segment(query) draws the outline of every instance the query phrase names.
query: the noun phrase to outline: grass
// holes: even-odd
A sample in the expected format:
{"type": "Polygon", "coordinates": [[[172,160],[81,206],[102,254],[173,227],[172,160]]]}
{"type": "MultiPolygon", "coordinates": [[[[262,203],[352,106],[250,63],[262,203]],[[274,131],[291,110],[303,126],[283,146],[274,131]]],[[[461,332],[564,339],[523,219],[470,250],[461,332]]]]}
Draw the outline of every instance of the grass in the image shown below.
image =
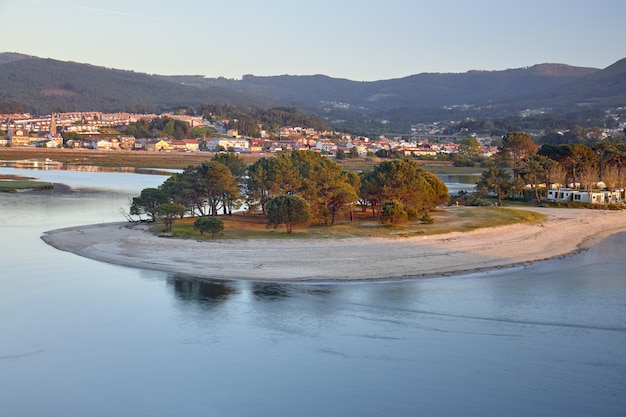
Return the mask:
{"type": "MultiPolygon", "coordinates": [[[[218,217],[224,222],[224,231],[213,239],[329,239],[361,237],[400,238],[415,236],[433,235],[454,232],[464,232],[486,227],[492,227],[518,223],[524,223],[531,224],[543,221],[546,217],[539,213],[515,209],[490,207],[452,207],[433,211],[432,215],[435,220],[434,224],[424,224],[417,222],[411,222],[398,226],[392,227],[383,225],[376,219],[372,218],[370,213],[357,213],[355,220],[351,222],[343,219],[330,226],[314,224],[307,226],[296,227],[292,234],[287,234],[284,225],[277,228],[266,228],[266,218],[259,214],[248,214],[238,213],[231,216],[222,216],[218,217]]],[[[194,218],[185,218],[174,221],[171,234],[176,237],[212,240],[210,234],[201,235],[193,227],[194,218]]],[[[152,229],[156,232],[163,232],[163,226],[157,223],[152,229]]]]}
{"type": "Polygon", "coordinates": [[[9,175],[0,175],[0,192],[12,192],[32,190],[41,190],[52,189],[53,185],[52,183],[37,181],[31,178],[9,175]]]}

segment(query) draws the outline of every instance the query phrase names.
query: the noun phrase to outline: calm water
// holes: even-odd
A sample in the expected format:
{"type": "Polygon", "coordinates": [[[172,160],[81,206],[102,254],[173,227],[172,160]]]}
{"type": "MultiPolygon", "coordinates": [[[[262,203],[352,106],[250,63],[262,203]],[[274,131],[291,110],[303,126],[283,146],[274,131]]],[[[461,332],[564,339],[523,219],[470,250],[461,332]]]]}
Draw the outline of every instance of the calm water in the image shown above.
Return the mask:
{"type": "Polygon", "coordinates": [[[39,240],[43,231],[73,225],[123,220],[118,210],[143,188],[163,183],[163,177],[115,173],[37,172],[0,168],[0,173],[23,173],[76,186],[74,193],[0,194],[0,416],[561,416],[624,416],[626,412],[626,234],[616,235],[587,252],[566,259],[545,262],[526,268],[448,278],[424,279],[408,282],[287,285],[246,282],[198,282],[191,277],[107,265],[55,250],[39,240]]]}

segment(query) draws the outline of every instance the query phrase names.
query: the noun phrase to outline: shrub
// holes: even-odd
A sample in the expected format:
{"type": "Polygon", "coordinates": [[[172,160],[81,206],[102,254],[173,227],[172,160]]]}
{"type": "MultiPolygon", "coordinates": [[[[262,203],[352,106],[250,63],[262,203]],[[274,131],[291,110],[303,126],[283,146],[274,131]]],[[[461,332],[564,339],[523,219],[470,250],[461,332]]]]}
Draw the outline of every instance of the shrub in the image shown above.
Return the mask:
{"type": "Polygon", "coordinates": [[[420,221],[425,224],[433,224],[434,222],[434,218],[433,218],[431,213],[429,210],[425,210],[422,214],[420,218],[420,221]]]}
{"type": "Polygon", "coordinates": [[[399,201],[395,200],[393,201],[388,201],[383,204],[380,219],[381,223],[386,224],[393,226],[407,221],[408,217],[403,205],[399,201]]]}
{"type": "Polygon", "coordinates": [[[200,231],[201,236],[205,232],[211,233],[211,237],[215,237],[216,234],[224,230],[224,224],[221,220],[216,217],[209,216],[207,217],[201,217],[197,218],[194,222],[194,228],[200,231]]]}

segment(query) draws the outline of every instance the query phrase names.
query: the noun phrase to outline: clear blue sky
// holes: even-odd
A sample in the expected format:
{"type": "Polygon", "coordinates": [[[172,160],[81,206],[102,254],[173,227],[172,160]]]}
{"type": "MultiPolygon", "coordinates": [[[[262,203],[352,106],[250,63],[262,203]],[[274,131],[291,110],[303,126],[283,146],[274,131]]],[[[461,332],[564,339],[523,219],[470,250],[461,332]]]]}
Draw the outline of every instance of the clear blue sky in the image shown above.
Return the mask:
{"type": "Polygon", "coordinates": [[[523,67],[546,62],[598,68],[603,68],[626,56],[624,25],[626,17],[626,0],[529,0],[512,2],[504,0],[386,0],[305,0],[180,0],[167,2],[159,0],[0,0],[0,52],[18,52],[42,57],[155,74],[200,74],[212,77],[239,78],[243,75],[320,74],[360,81],[396,78],[424,72],[464,72],[470,70],[498,70],[523,67]]]}

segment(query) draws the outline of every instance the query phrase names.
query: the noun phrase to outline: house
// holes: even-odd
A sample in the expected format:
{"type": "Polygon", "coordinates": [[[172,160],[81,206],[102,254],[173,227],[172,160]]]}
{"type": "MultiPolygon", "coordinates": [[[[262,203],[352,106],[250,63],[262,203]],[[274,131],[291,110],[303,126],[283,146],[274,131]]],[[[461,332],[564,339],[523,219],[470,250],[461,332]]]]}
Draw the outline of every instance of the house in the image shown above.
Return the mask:
{"type": "Polygon", "coordinates": [[[214,152],[220,150],[231,150],[235,152],[248,152],[250,147],[249,141],[245,139],[223,138],[214,138],[206,142],[206,149],[211,152],[214,152]]]}
{"type": "Polygon", "coordinates": [[[63,138],[60,134],[56,133],[55,134],[50,133],[46,137],[42,144],[43,147],[50,148],[62,148],[63,146],[63,138]]]}
{"type": "Polygon", "coordinates": [[[29,135],[29,131],[23,128],[9,128],[7,133],[8,139],[10,146],[29,146],[31,143],[31,139],[29,135]]]}
{"type": "Polygon", "coordinates": [[[163,139],[154,139],[152,140],[148,140],[144,142],[144,149],[148,151],[164,151],[171,150],[171,146],[170,146],[169,142],[163,139]]]}
{"type": "Polygon", "coordinates": [[[119,143],[119,147],[122,149],[127,150],[131,150],[135,148],[135,144],[136,138],[133,136],[129,136],[121,135],[117,137],[119,143]]]}
{"type": "Polygon", "coordinates": [[[623,194],[621,190],[610,192],[612,191],[604,190],[588,191],[574,190],[570,188],[562,188],[560,189],[553,189],[548,191],[547,200],[557,202],[568,202],[568,201],[580,203],[593,204],[616,204],[623,203],[623,194]]]}
{"type": "Polygon", "coordinates": [[[186,152],[193,151],[199,151],[199,142],[194,139],[183,139],[181,140],[174,140],[170,141],[170,145],[174,150],[186,152]]]}

